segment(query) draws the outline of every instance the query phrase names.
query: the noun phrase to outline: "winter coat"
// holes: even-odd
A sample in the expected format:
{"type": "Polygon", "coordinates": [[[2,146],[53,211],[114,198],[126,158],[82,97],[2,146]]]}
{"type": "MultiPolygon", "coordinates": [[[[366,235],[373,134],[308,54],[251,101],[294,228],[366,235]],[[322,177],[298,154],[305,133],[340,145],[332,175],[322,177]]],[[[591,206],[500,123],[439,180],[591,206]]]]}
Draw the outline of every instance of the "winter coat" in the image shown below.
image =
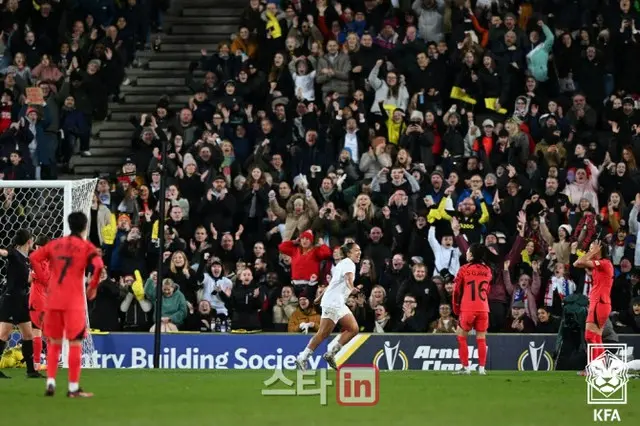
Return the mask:
{"type": "Polygon", "coordinates": [[[334,91],[343,96],[349,95],[349,77],[351,69],[351,63],[348,55],[339,52],[336,57],[331,61],[328,54],[325,55],[318,60],[316,79],[316,82],[322,86],[323,97],[326,97],[329,92],[334,91]],[[328,68],[333,70],[334,74],[330,76],[322,74],[321,69],[328,68]]]}
{"type": "Polygon", "coordinates": [[[418,32],[420,37],[427,42],[438,42],[444,40],[443,23],[444,0],[436,0],[434,7],[427,9],[423,7],[423,0],[415,0],[412,5],[412,9],[416,14],[418,18],[418,32]]]}
{"type": "Polygon", "coordinates": [[[285,221],[285,229],[282,236],[284,241],[293,239],[295,235],[298,235],[311,227],[314,218],[318,215],[319,209],[317,203],[313,197],[305,198],[304,194],[295,194],[287,200],[286,210],[281,208],[275,199],[270,200],[269,205],[277,217],[281,220],[285,221]],[[305,203],[304,209],[300,215],[295,215],[293,206],[296,199],[303,199],[305,203]]]}
{"type": "Polygon", "coordinates": [[[296,333],[301,332],[300,328],[300,324],[305,323],[314,322],[314,328],[309,328],[308,332],[314,332],[318,329],[320,322],[320,315],[313,306],[310,305],[306,310],[303,310],[299,307],[291,316],[289,320],[288,327],[288,332],[292,333],[296,333]]]}
{"type": "MultiPolygon", "coordinates": [[[[165,296],[163,293],[162,300],[162,306],[161,313],[162,317],[168,317],[172,323],[179,327],[183,324],[187,316],[188,309],[187,302],[183,294],[180,290],[178,285],[174,283],[174,290],[172,296],[165,296]]],[[[145,285],[145,297],[155,304],[156,285],[151,281],[149,279],[145,285]]]]}

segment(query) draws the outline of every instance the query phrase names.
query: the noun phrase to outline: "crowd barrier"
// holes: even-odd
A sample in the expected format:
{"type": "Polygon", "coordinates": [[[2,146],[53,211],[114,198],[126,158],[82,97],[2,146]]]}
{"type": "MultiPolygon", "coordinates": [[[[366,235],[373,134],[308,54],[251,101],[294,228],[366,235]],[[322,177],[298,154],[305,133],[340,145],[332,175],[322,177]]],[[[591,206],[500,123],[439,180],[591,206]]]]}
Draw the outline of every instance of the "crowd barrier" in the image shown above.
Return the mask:
{"type": "MultiPolygon", "coordinates": [[[[295,334],[178,334],[162,335],[161,367],[172,369],[295,369],[295,356],[308,344],[310,336],[295,334]]],[[[412,370],[453,371],[459,368],[457,342],[454,335],[413,334],[361,334],[341,350],[337,357],[339,364],[375,364],[381,370],[412,370]]],[[[553,356],[556,340],[556,335],[498,334],[487,336],[488,352],[487,368],[493,370],[549,371],[554,369],[553,356]]],[[[93,335],[95,352],[91,355],[97,368],[151,368],[153,356],[153,334],[110,333],[93,335]]],[[[628,345],[628,354],[633,355],[633,347],[640,347],[640,335],[620,335],[620,342],[628,345]]],[[[320,358],[326,349],[326,342],[310,358],[310,368],[326,368],[326,363],[320,358]]],[[[469,338],[471,367],[477,366],[478,353],[473,335],[469,338]]]]}

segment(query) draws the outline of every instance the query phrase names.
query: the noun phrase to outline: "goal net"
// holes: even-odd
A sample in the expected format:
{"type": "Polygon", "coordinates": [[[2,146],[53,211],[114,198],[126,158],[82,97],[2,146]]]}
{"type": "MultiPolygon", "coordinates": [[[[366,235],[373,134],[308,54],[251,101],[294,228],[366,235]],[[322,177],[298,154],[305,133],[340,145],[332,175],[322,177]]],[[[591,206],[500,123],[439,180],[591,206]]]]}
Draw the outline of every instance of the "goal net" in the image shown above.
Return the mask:
{"type": "MultiPolygon", "coordinates": [[[[71,212],[82,211],[90,218],[90,210],[98,179],[84,179],[71,181],[0,181],[0,240],[0,248],[9,248],[17,230],[24,228],[29,229],[35,238],[42,235],[53,239],[69,234],[67,218],[71,212]]],[[[12,334],[5,354],[4,365],[9,366],[20,366],[18,351],[13,350],[20,344],[20,335],[16,329],[12,334]],[[15,362],[7,361],[7,357],[16,359],[15,362]]],[[[93,367],[93,358],[94,346],[90,333],[83,343],[83,367],[93,367]]],[[[0,256],[0,294],[2,294],[6,281],[6,270],[5,259],[0,256]]],[[[63,348],[62,365],[66,366],[66,352],[63,348]]],[[[90,329],[87,309],[87,329],[90,329]]],[[[41,358],[45,360],[45,353],[41,358]]]]}

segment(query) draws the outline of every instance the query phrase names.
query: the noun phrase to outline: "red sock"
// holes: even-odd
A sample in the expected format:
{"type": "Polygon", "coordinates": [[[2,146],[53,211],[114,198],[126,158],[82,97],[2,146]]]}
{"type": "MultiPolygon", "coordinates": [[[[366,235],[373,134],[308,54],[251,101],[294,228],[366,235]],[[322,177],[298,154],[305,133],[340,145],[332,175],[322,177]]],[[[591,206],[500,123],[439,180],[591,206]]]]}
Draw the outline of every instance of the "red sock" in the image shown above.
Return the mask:
{"type": "Polygon", "coordinates": [[[41,360],[42,349],[43,345],[42,341],[42,337],[34,336],[33,339],[33,357],[34,363],[39,364],[41,360]]]}
{"type": "Polygon", "coordinates": [[[48,379],[55,379],[57,375],[58,366],[61,349],[61,345],[55,343],[49,342],[47,346],[47,375],[48,379]]]}
{"type": "Polygon", "coordinates": [[[602,337],[596,333],[589,330],[585,331],[585,339],[587,344],[598,345],[598,346],[591,347],[590,352],[591,350],[591,359],[595,359],[599,356],[604,352],[604,348],[601,346],[602,342],[602,337]]]}
{"type": "Polygon", "coordinates": [[[70,383],[79,383],[81,366],[81,359],[82,345],[69,345],[69,352],[68,363],[69,367],[68,374],[70,383]]]}
{"type": "Polygon", "coordinates": [[[469,363],[468,356],[469,358],[467,340],[465,336],[457,336],[459,352],[459,358],[463,367],[468,367],[469,363]]]}
{"type": "Polygon", "coordinates": [[[482,367],[486,367],[487,351],[486,339],[484,338],[477,338],[478,353],[479,361],[479,366],[482,367]]]}

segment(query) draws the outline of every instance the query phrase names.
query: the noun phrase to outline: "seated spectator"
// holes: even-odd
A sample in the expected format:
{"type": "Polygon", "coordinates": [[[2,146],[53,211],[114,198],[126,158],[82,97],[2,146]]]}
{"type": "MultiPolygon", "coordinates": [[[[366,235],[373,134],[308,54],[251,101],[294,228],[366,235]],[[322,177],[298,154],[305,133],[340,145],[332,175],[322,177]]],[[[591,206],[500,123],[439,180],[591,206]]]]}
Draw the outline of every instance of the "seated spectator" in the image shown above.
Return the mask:
{"type": "Polygon", "coordinates": [[[535,332],[538,333],[557,334],[561,324],[560,317],[552,315],[551,311],[546,307],[540,307],[537,312],[537,317],[538,321],[535,327],[535,332]]]}
{"type": "Polygon", "coordinates": [[[207,300],[201,300],[198,304],[197,311],[191,313],[187,317],[184,326],[184,330],[199,332],[203,332],[220,331],[218,322],[216,318],[216,312],[211,306],[207,300]],[[218,330],[216,330],[216,326],[218,326],[218,330]]]}
{"type": "Polygon", "coordinates": [[[452,313],[451,306],[447,304],[441,304],[439,308],[439,318],[430,325],[430,328],[434,334],[440,334],[455,333],[458,326],[458,321],[452,317],[452,313]]]}
{"type": "Polygon", "coordinates": [[[263,302],[264,297],[258,285],[254,280],[254,276],[251,269],[245,268],[240,271],[238,275],[238,279],[231,292],[230,297],[223,292],[219,294],[225,303],[226,307],[232,312],[232,324],[233,330],[238,331],[242,330],[247,331],[260,330],[260,322],[258,314],[263,302]]]}
{"type": "Polygon", "coordinates": [[[226,323],[229,315],[228,310],[221,295],[223,293],[230,298],[233,285],[231,280],[223,275],[223,266],[220,258],[213,258],[210,264],[210,269],[204,274],[202,294],[197,299],[201,301],[206,301],[210,304],[210,308],[215,311],[216,317],[219,320],[226,323]]]}
{"type": "Polygon", "coordinates": [[[417,298],[411,294],[406,294],[403,299],[402,312],[402,317],[395,323],[394,332],[423,333],[427,331],[428,327],[427,317],[422,311],[421,307],[418,305],[417,298]]]}
{"type": "Polygon", "coordinates": [[[100,283],[96,298],[88,305],[89,313],[89,321],[92,328],[106,332],[121,331],[119,314],[119,310],[121,303],[121,288],[115,280],[109,277],[108,271],[105,267],[101,272],[100,283]]]}
{"type": "Polygon", "coordinates": [[[375,319],[373,328],[372,333],[388,333],[392,332],[393,328],[393,322],[388,312],[383,304],[379,304],[374,308],[374,313],[375,319]]]}
{"type": "Polygon", "coordinates": [[[374,319],[374,313],[370,307],[366,302],[365,294],[359,292],[355,295],[351,294],[348,298],[346,303],[356,319],[361,332],[369,332],[373,329],[374,319]]]}
{"type": "MultiPolygon", "coordinates": [[[[299,305],[296,311],[291,314],[288,325],[288,332],[293,333],[308,333],[317,331],[320,323],[320,315],[314,306],[311,304],[309,299],[305,293],[301,293],[298,297],[298,303],[299,305]]],[[[317,298],[319,298],[324,290],[324,286],[318,289],[318,294],[317,298]]]]}
{"type": "Polygon", "coordinates": [[[276,331],[284,331],[288,329],[288,325],[292,316],[298,308],[298,299],[295,295],[291,286],[282,286],[281,295],[276,300],[276,304],[273,308],[273,323],[276,331]]]}
{"type": "Polygon", "coordinates": [[[505,329],[503,331],[507,333],[534,333],[536,324],[526,313],[525,302],[521,301],[515,301],[512,305],[510,318],[507,318],[505,329]]]}
{"type": "Polygon", "coordinates": [[[142,277],[129,275],[129,276],[120,277],[120,291],[122,299],[120,306],[120,311],[123,315],[122,326],[122,331],[147,331],[153,322],[151,313],[153,309],[155,297],[155,289],[157,278],[157,274],[153,272],[142,287],[142,277]],[[152,294],[153,298],[148,297],[152,294]]]}
{"type": "MultiPolygon", "coordinates": [[[[170,278],[165,278],[162,283],[162,300],[161,325],[161,332],[176,332],[182,326],[188,315],[188,309],[187,302],[178,285],[170,278]]],[[[156,295],[156,282],[152,280],[145,285],[144,295],[155,307],[156,295]]],[[[149,331],[154,332],[158,325],[154,324],[149,331]]]]}

